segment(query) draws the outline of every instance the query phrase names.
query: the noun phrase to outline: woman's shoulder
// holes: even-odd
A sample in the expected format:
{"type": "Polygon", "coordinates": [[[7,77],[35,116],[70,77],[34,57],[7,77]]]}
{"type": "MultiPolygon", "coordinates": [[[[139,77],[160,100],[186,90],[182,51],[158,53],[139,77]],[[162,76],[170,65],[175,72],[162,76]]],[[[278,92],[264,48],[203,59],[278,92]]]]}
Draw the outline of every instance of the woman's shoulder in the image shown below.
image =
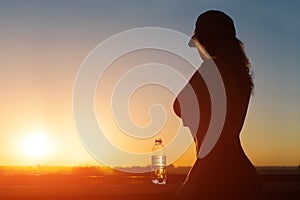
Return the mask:
{"type": "Polygon", "coordinates": [[[198,69],[193,75],[191,78],[191,81],[193,81],[201,79],[206,79],[206,77],[212,77],[216,78],[219,77],[224,79],[225,78],[224,76],[228,77],[229,75],[230,77],[230,71],[229,66],[225,62],[220,59],[216,59],[218,58],[214,59],[211,59],[204,61],[198,69]]]}
{"type": "Polygon", "coordinates": [[[228,64],[221,59],[217,58],[212,58],[214,59],[210,59],[202,63],[200,70],[202,70],[202,73],[205,74],[210,73],[210,75],[215,75],[220,74],[224,82],[224,79],[233,79],[233,75],[232,70],[229,64],[228,64]]]}

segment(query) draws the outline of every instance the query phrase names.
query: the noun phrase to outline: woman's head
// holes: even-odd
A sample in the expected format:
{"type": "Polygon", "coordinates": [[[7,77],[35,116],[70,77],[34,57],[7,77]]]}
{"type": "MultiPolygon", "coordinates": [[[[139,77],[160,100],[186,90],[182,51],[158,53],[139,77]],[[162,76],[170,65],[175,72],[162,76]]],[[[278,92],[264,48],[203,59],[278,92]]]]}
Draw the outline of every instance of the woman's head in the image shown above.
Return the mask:
{"type": "Polygon", "coordinates": [[[221,60],[227,64],[232,70],[242,90],[246,84],[252,88],[253,86],[252,79],[249,73],[250,64],[244,50],[242,42],[236,38],[236,32],[233,20],[226,14],[224,12],[215,10],[210,10],[201,14],[197,19],[194,34],[192,38],[193,42],[192,41],[188,44],[191,46],[196,46],[199,51],[202,58],[216,58],[221,60]]]}
{"type": "Polygon", "coordinates": [[[194,33],[197,38],[201,37],[202,34],[211,33],[222,35],[230,37],[234,37],[236,36],[236,32],[233,20],[226,14],[224,12],[216,10],[209,10],[199,15],[196,22],[195,32],[194,33]]]}

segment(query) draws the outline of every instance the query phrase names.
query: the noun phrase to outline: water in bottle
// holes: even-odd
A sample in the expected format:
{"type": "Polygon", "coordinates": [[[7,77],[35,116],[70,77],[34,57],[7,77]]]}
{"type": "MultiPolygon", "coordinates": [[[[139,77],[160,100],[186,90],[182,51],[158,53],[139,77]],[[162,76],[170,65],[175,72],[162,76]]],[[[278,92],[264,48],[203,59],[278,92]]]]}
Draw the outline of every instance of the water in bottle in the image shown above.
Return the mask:
{"type": "Polygon", "coordinates": [[[166,156],[164,146],[162,143],[162,139],[157,139],[156,138],[155,143],[152,149],[152,157],[151,161],[152,167],[151,175],[152,183],[155,184],[162,185],[166,184],[167,180],[166,165],[166,156]]]}

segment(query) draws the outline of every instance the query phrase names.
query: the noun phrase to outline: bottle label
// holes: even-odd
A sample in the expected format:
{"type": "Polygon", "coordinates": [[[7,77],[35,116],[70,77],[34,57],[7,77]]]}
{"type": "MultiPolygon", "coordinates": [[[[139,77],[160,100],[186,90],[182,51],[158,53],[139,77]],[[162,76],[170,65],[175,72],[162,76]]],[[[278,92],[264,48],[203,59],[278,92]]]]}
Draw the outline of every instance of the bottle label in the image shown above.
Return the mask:
{"type": "Polygon", "coordinates": [[[153,155],[152,158],[152,167],[165,167],[166,165],[166,156],[164,155],[153,155]]]}

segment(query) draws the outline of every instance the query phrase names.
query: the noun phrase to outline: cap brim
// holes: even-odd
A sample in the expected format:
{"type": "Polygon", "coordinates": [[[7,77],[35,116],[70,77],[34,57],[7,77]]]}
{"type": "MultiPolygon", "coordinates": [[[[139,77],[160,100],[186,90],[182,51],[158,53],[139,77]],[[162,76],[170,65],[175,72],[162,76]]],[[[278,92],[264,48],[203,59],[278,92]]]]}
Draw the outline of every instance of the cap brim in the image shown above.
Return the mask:
{"type": "Polygon", "coordinates": [[[191,47],[196,47],[195,41],[194,40],[192,36],[188,43],[188,46],[191,47]]]}

